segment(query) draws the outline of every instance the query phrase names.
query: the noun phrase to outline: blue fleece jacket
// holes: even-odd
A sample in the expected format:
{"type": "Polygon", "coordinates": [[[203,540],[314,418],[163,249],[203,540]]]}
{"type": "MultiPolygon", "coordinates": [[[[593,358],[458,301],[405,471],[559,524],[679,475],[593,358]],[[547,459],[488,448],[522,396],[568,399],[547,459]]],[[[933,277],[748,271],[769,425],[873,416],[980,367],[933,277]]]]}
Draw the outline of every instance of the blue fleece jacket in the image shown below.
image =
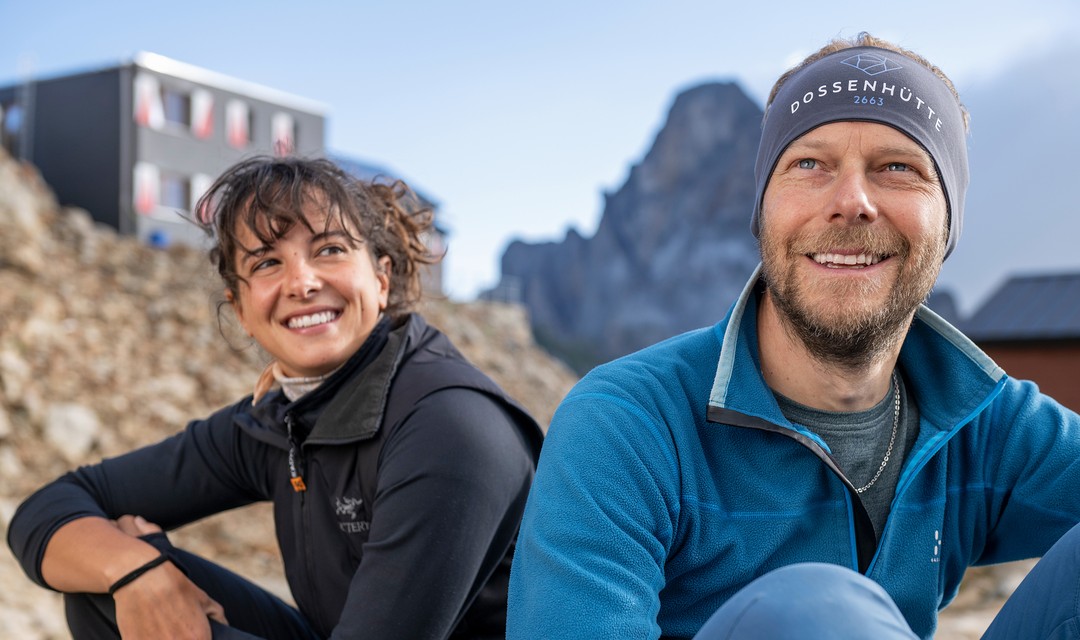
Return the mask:
{"type": "Polygon", "coordinates": [[[822,438],[785,420],[760,373],[756,327],[758,291],[756,274],[726,318],[716,326],[687,333],[593,370],[571,391],[554,416],[525,513],[511,576],[508,639],[692,637],[714,611],[743,586],[772,569],[799,562],[827,562],[859,570],[886,588],[918,636],[932,638],[938,611],[953,599],[967,566],[1040,556],[1080,518],[1080,417],[1039,392],[1034,383],[1012,379],[957,330],[925,308],[920,308],[902,347],[899,365],[917,400],[920,418],[918,439],[906,460],[882,537],[878,541],[854,489],[836,467],[822,438]]]}

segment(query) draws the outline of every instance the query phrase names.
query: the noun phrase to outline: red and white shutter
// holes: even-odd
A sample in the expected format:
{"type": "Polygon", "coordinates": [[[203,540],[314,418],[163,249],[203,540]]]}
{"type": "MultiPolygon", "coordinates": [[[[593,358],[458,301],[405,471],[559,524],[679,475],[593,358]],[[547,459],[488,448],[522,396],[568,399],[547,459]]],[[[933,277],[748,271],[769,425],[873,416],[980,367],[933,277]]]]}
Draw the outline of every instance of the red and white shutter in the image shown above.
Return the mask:
{"type": "Polygon", "coordinates": [[[192,111],[192,120],[191,124],[192,132],[197,138],[204,139],[208,138],[212,135],[214,126],[213,119],[213,108],[214,104],[213,95],[208,91],[202,89],[198,89],[193,92],[191,97],[192,111]]]}
{"type": "Polygon", "coordinates": [[[273,115],[271,123],[272,137],[272,147],[273,151],[276,156],[287,156],[295,151],[295,125],[294,118],[289,114],[278,112],[273,115]]]}
{"type": "Polygon", "coordinates": [[[241,100],[230,100],[226,105],[225,115],[226,119],[226,139],[228,144],[236,148],[246,148],[249,144],[251,139],[250,124],[250,113],[249,106],[241,100]]]}
{"type": "Polygon", "coordinates": [[[140,73],[135,77],[134,86],[134,114],[135,120],[138,125],[155,129],[159,129],[164,125],[165,119],[160,86],[157,79],[153,76],[145,73],[140,73]]]}
{"type": "Polygon", "coordinates": [[[149,163],[143,162],[137,162],[134,169],[134,202],[136,212],[142,215],[151,215],[157,207],[160,200],[161,179],[159,167],[149,163]]]}

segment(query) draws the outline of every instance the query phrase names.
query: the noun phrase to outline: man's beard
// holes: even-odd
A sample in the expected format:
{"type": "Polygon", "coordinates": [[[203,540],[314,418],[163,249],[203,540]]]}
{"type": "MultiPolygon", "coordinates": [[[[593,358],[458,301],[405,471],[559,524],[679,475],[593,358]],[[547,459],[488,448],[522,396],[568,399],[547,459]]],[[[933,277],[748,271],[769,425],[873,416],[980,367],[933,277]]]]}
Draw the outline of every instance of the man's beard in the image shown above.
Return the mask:
{"type": "Polygon", "coordinates": [[[906,334],[912,313],[929,295],[944,259],[945,233],[934,241],[915,246],[895,230],[884,228],[871,231],[868,227],[837,227],[818,234],[798,233],[785,243],[770,236],[767,223],[761,236],[761,251],[767,292],[778,309],[781,322],[785,329],[804,344],[811,355],[822,362],[863,369],[892,350],[906,334]],[[881,283],[872,279],[849,278],[842,282],[807,282],[800,277],[798,266],[810,254],[836,247],[858,247],[869,255],[888,256],[899,265],[891,282],[881,283]]]}

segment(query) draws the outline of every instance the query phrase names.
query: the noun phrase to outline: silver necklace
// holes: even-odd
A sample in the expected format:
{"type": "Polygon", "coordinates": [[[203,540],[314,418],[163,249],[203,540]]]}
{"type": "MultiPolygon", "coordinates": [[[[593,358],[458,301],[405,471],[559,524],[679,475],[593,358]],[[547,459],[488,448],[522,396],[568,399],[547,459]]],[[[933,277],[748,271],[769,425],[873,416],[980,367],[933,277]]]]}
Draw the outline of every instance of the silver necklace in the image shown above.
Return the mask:
{"type": "Polygon", "coordinates": [[[891,435],[889,443],[883,459],[877,471],[868,483],[862,487],[855,490],[860,494],[869,489],[877,480],[888,464],[891,456],[895,440],[897,434],[900,411],[900,392],[896,373],[894,369],[892,375],[892,379],[894,391],[894,416],[891,435]]]}

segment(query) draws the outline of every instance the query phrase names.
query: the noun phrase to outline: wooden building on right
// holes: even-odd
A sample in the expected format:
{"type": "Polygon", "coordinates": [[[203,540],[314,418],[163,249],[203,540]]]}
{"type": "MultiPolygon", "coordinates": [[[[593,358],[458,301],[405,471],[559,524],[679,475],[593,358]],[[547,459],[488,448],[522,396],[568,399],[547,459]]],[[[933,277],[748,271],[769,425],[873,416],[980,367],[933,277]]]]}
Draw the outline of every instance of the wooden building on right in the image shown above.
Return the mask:
{"type": "Polygon", "coordinates": [[[960,323],[960,328],[1012,377],[1032,380],[1038,384],[1041,390],[1071,409],[1080,412],[1080,273],[1015,276],[1006,281],[971,318],[960,323]]]}

